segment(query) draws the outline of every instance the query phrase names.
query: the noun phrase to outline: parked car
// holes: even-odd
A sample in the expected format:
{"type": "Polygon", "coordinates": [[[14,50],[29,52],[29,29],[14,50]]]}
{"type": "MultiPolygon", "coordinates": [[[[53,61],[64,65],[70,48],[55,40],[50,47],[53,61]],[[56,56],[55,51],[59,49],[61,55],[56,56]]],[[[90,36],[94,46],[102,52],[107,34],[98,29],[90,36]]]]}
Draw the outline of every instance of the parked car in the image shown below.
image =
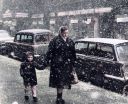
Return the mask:
{"type": "Polygon", "coordinates": [[[7,52],[6,42],[10,42],[13,41],[14,38],[10,36],[10,34],[5,30],[0,30],[0,54],[6,54],[7,52]]]}
{"type": "Polygon", "coordinates": [[[107,86],[107,88],[109,88],[114,91],[117,91],[124,94],[128,93],[128,41],[126,40],[115,39],[105,38],[83,38],[85,39],[80,39],[75,42],[75,47],[77,55],[77,60],[75,65],[77,70],[76,70],[79,77],[80,78],[84,79],[85,81],[89,81],[93,83],[93,84],[107,86]]]}
{"type": "Polygon", "coordinates": [[[11,57],[17,57],[23,60],[24,60],[25,55],[27,51],[29,51],[33,52],[35,58],[37,58],[41,56],[42,54],[42,56],[46,54],[44,53],[46,53],[49,42],[53,37],[53,35],[51,31],[50,30],[42,29],[28,29],[26,30],[22,30],[17,33],[16,34],[13,42],[9,42],[7,43],[8,49],[8,56],[11,57]]]}

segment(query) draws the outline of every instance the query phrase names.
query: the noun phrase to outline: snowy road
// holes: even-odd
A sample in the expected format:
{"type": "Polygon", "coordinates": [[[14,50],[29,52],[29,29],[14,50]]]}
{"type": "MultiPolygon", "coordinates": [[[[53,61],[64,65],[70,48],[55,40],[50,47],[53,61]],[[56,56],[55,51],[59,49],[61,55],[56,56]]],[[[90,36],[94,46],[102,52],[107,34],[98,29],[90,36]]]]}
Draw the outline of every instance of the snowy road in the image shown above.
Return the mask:
{"type": "MultiPolygon", "coordinates": [[[[34,104],[31,98],[29,102],[25,102],[24,99],[24,95],[23,88],[22,79],[19,74],[19,68],[20,62],[3,56],[0,56],[0,96],[0,104],[34,104]]],[[[79,82],[79,84],[75,85],[73,85],[71,90],[66,90],[65,89],[63,98],[65,99],[66,103],[67,104],[127,104],[128,102],[128,98],[116,93],[102,89],[98,87],[92,85],[88,83],[83,82],[79,82]]],[[[40,71],[38,69],[37,73],[38,81],[38,96],[39,100],[38,104],[55,104],[56,94],[56,90],[48,87],[49,76],[49,72],[48,70],[40,71]]],[[[30,95],[31,97],[31,94],[30,95]]]]}

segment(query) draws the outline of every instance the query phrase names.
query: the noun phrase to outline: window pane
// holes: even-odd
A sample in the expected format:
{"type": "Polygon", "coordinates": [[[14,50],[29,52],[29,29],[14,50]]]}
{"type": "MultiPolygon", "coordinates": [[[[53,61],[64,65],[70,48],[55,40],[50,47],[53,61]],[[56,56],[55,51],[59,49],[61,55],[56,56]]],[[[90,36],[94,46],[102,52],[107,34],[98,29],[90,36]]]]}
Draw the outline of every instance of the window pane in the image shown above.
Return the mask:
{"type": "Polygon", "coordinates": [[[28,39],[32,39],[32,36],[29,35],[27,38],[28,39]]]}
{"type": "Polygon", "coordinates": [[[97,49],[97,53],[99,57],[103,57],[111,59],[113,59],[114,55],[113,54],[113,50],[111,45],[105,44],[98,44],[97,49]]]}
{"type": "Polygon", "coordinates": [[[26,38],[26,36],[22,34],[21,37],[21,42],[25,42],[26,38]]]}
{"type": "Polygon", "coordinates": [[[75,44],[75,48],[77,53],[87,54],[87,51],[88,43],[86,43],[82,42],[84,43],[80,42],[75,44]]]}
{"type": "Polygon", "coordinates": [[[117,53],[120,61],[128,61],[128,43],[121,43],[123,44],[119,44],[117,47],[117,53]]]}
{"type": "Polygon", "coordinates": [[[35,37],[35,41],[38,42],[44,42],[48,41],[49,33],[37,33],[39,34],[35,37]]]}
{"type": "Polygon", "coordinates": [[[79,49],[87,48],[87,43],[77,43],[75,46],[75,48],[81,50],[79,49]]]}
{"type": "Polygon", "coordinates": [[[33,43],[33,39],[32,35],[28,35],[27,37],[27,41],[25,42],[29,43],[33,43]]]}
{"type": "Polygon", "coordinates": [[[96,43],[89,43],[89,50],[88,54],[90,55],[94,55],[95,57],[96,51],[96,43]]]}
{"type": "Polygon", "coordinates": [[[16,37],[16,41],[20,41],[20,35],[17,35],[16,37]]]}

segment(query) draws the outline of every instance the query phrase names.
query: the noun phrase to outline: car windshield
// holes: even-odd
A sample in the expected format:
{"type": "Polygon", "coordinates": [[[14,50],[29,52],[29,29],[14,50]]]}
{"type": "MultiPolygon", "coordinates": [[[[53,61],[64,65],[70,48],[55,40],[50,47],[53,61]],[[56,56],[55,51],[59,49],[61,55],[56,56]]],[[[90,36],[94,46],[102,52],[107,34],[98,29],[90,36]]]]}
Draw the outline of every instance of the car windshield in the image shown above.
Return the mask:
{"type": "Polygon", "coordinates": [[[120,61],[128,61],[128,41],[127,43],[123,43],[118,45],[117,47],[117,51],[118,57],[120,61]]]}
{"type": "Polygon", "coordinates": [[[6,38],[10,37],[9,33],[8,32],[4,30],[0,30],[0,38],[6,38]]]}

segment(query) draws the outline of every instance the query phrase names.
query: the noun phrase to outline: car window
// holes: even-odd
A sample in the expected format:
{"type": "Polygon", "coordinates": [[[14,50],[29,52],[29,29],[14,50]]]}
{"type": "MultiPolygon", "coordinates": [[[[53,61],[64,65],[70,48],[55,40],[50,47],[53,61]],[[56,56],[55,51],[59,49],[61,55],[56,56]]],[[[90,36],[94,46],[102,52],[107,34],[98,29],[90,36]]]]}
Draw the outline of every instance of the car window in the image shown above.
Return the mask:
{"type": "Polygon", "coordinates": [[[117,50],[117,54],[120,61],[128,61],[128,42],[127,42],[125,43],[124,43],[117,45],[116,50],[117,50]]]}
{"type": "Polygon", "coordinates": [[[21,36],[21,42],[26,42],[27,35],[23,34],[21,36]]]}
{"type": "Polygon", "coordinates": [[[35,38],[35,42],[39,43],[48,41],[49,35],[49,34],[38,33],[38,34],[35,38]]]}
{"type": "Polygon", "coordinates": [[[20,42],[20,34],[17,34],[15,38],[16,43],[17,42],[20,42]]]}
{"type": "Polygon", "coordinates": [[[33,43],[33,36],[31,35],[27,35],[27,41],[25,42],[29,43],[33,43]]]}
{"type": "Polygon", "coordinates": [[[29,44],[33,43],[33,36],[30,34],[29,33],[25,34],[23,34],[25,33],[21,34],[21,42],[24,43],[29,43],[27,44],[31,43],[29,44]]]}
{"type": "Polygon", "coordinates": [[[88,52],[89,55],[94,55],[95,57],[96,51],[96,43],[89,43],[88,52]]]}
{"type": "Polygon", "coordinates": [[[83,54],[87,54],[87,50],[88,44],[87,42],[77,42],[75,45],[76,52],[79,53],[83,54]]]}
{"type": "Polygon", "coordinates": [[[112,45],[100,43],[98,44],[97,45],[97,56],[106,58],[113,59],[114,57],[112,45]]]}

